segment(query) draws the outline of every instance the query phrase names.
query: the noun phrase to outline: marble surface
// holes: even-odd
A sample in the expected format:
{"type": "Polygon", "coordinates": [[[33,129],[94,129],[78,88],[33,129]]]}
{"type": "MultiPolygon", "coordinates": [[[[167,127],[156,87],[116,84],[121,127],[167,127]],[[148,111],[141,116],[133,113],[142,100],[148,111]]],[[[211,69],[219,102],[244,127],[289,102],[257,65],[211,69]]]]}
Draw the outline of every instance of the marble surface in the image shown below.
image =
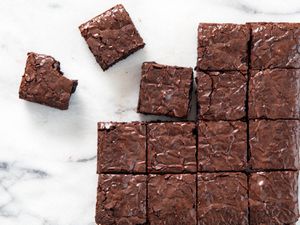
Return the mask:
{"type": "MultiPolygon", "coordinates": [[[[141,116],[135,112],[137,103],[141,62],[148,60],[154,60],[160,63],[194,67],[196,62],[196,30],[199,22],[235,22],[258,21],[300,21],[300,5],[298,0],[275,1],[271,0],[226,0],[188,0],[153,0],[149,1],[137,0],[42,0],[0,0],[0,57],[1,61],[0,86],[0,225],[94,225],[94,211],[96,191],[96,121],[111,121],[150,120],[158,117],[141,116]],[[89,19],[116,4],[123,3],[127,9],[146,43],[146,47],[113,67],[104,73],[96,62],[79,33],[78,26],[89,19]],[[18,99],[18,89],[28,50],[51,55],[61,62],[63,72],[70,78],[79,80],[79,86],[71,101],[70,110],[62,111],[24,101],[18,99]]],[[[195,119],[195,107],[193,107],[190,119],[195,119]]]]}

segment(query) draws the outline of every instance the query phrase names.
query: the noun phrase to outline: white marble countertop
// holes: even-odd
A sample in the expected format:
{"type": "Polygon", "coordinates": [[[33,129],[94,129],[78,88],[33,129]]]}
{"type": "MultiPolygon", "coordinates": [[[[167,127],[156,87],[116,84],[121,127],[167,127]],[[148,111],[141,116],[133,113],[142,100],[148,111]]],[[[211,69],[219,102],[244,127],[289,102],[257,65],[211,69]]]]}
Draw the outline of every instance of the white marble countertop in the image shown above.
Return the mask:
{"type": "MultiPolygon", "coordinates": [[[[298,0],[275,1],[271,0],[225,0],[163,0],[121,0],[117,1],[105,0],[0,0],[0,59],[1,64],[0,81],[0,225],[94,225],[94,213],[96,194],[96,121],[114,121],[147,120],[153,118],[139,115],[135,112],[138,96],[141,62],[148,60],[166,64],[195,67],[196,61],[196,30],[199,22],[298,21],[300,21],[300,5],[298,0]],[[146,43],[146,47],[113,67],[104,73],[96,62],[79,32],[78,26],[82,23],[104,11],[117,3],[123,3],[128,11],[146,43]],[[78,89],[72,97],[69,111],[62,111],[24,101],[18,99],[18,89],[28,50],[51,55],[61,62],[62,71],[70,78],[79,80],[78,89]]],[[[194,106],[189,119],[196,117],[194,106]]]]}

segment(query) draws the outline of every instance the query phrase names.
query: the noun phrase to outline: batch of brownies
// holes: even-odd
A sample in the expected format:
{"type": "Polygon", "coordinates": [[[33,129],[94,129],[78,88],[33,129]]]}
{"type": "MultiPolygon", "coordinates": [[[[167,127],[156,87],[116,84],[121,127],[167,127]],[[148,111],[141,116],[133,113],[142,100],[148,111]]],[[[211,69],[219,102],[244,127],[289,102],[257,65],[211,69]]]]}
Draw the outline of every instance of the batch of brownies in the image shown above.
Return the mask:
{"type": "MultiPolygon", "coordinates": [[[[298,184],[300,129],[300,23],[292,23],[201,24],[198,29],[198,56],[196,69],[197,121],[186,121],[190,108],[190,102],[193,89],[193,68],[163,65],[152,62],[143,62],[142,69],[138,109],[139,113],[159,115],[181,118],[181,122],[98,122],[98,157],[97,172],[99,176],[96,210],[96,223],[100,225],[140,225],[144,224],[161,225],[295,225],[298,219],[298,184]]],[[[125,58],[145,45],[128,14],[122,5],[118,5],[80,26],[81,33],[100,66],[104,71],[118,61],[125,58]]],[[[68,109],[70,96],[76,89],[77,81],[68,79],[62,75],[57,61],[50,56],[29,52],[25,71],[20,88],[20,98],[62,109],[68,109]]]]}

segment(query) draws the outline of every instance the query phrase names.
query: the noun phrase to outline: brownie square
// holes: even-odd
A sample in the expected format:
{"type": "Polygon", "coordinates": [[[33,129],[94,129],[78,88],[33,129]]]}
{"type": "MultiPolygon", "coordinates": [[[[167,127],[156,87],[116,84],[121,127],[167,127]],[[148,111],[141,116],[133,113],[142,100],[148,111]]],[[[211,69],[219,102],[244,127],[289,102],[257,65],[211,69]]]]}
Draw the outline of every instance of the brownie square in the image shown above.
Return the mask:
{"type": "Polygon", "coordinates": [[[251,58],[251,67],[254,69],[281,68],[300,68],[300,51],[299,53],[300,43],[299,41],[300,37],[300,23],[251,23],[252,31],[251,58]]]}
{"type": "Polygon", "coordinates": [[[300,70],[294,69],[269,69],[261,71],[255,70],[251,71],[251,74],[249,86],[249,118],[254,119],[260,118],[279,119],[300,119],[300,100],[300,90],[299,86],[300,80],[300,70]]]}
{"type": "Polygon", "coordinates": [[[135,173],[142,173],[146,172],[146,125],[140,122],[120,123],[113,122],[111,123],[103,123],[99,122],[98,125],[98,165],[97,172],[100,173],[120,172],[135,173]]]}
{"type": "Polygon", "coordinates": [[[226,24],[201,23],[198,28],[198,51],[197,70],[247,70],[248,66],[248,43],[250,39],[250,28],[246,25],[224,23],[226,24]]]}
{"type": "Polygon", "coordinates": [[[174,173],[187,172],[197,172],[196,159],[196,133],[195,131],[196,127],[195,123],[191,122],[168,122],[166,123],[149,123],[147,127],[147,145],[148,147],[147,152],[148,156],[148,160],[147,164],[149,172],[174,173]]]}
{"type": "Polygon", "coordinates": [[[198,225],[219,224],[242,225],[248,225],[248,197],[247,176],[242,173],[202,173],[198,175],[198,198],[197,202],[198,206],[198,225]]]}
{"type": "Polygon", "coordinates": [[[294,120],[278,120],[274,121],[270,120],[256,120],[250,122],[249,134],[250,152],[251,157],[250,162],[252,169],[267,170],[277,169],[280,170],[285,169],[296,170],[300,169],[299,160],[300,132],[300,121],[294,120]]]}
{"type": "Polygon", "coordinates": [[[63,110],[68,109],[70,100],[71,94],[75,92],[78,83],[77,80],[71,80],[65,77],[60,70],[60,63],[52,57],[47,55],[30,52],[27,54],[28,58],[27,59],[25,71],[19,88],[19,98],[29,101],[49,106],[63,110]]]}
{"type": "Polygon", "coordinates": [[[99,178],[97,194],[96,213],[95,219],[96,223],[100,225],[123,224],[146,224],[146,175],[124,175],[100,174],[99,178]]]}
{"type": "Polygon", "coordinates": [[[83,24],[79,27],[81,34],[87,42],[89,48],[94,55],[97,61],[100,65],[104,71],[117,62],[127,57],[131,54],[140,49],[144,47],[144,43],[142,39],[132,21],[128,13],[125,9],[123,5],[119,4],[83,24]]]}
{"type": "Polygon", "coordinates": [[[205,121],[200,121],[198,129],[198,171],[240,171],[246,169],[247,159],[247,126],[245,122],[235,121],[236,122],[224,121],[220,121],[216,122],[212,121],[207,122],[205,121]]]}
{"type": "Polygon", "coordinates": [[[137,111],[140,113],[162,115],[183,118],[187,117],[190,107],[190,103],[193,79],[193,72],[192,68],[179,67],[175,66],[170,66],[158,64],[154,62],[145,62],[142,66],[142,75],[140,87],[139,100],[138,107],[137,111]]]}
{"type": "Polygon", "coordinates": [[[245,107],[246,95],[247,87],[246,89],[247,79],[247,74],[239,71],[213,72],[206,71],[208,72],[198,72],[196,79],[197,87],[197,96],[198,118],[205,120],[236,120],[244,118],[246,115],[245,107]]]}
{"type": "Polygon", "coordinates": [[[149,224],[158,225],[180,225],[185,224],[192,225],[196,225],[196,175],[188,174],[183,174],[173,175],[167,174],[169,175],[150,175],[148,182],[148,212],[149,224]]]}
{"type": "Polygon", "coordinates": [[[250,183],[249,192],[250,216],[250,225],[261,225],[270,224],[275,225],[292,224],[297,222],[299,216],[298,209],[298,189],[297,185],[298,179],[298,172],[286,171],[279,171],[275,172],[262,172],[251,174],[249,182],[250,183]]]}

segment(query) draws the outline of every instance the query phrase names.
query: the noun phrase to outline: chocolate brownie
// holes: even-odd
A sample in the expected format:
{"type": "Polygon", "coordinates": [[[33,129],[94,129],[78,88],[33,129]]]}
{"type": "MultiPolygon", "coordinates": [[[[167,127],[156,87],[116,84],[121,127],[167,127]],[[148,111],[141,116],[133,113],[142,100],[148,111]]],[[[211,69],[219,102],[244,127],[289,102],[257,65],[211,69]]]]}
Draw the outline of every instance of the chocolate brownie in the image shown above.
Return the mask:
{"type": "Polygon", "coordinates": [[[300,68],[300,41],[299,43],[300,35],[300,23],[251,23],[252,31],[251,58],[251,67],[254,69],[279,68],[300,68]]]}
{"type": "Polygon", "coordinates": [[[95,219],[96,223],[100,225],[125,224],[130,224],[139,225],[146,224],[146,176],[142,175],[126,175],[124,174],[120,175],[104,174],[100,174],[99,177],[98,189],[97,193],[96,214],[95,219]]]}
{"type": "Polygon", "coordinates": [[[245,105],[246,97],[246,90],[247,76],[245,73],[237,71],[215,72],[198,72],[196,79],[197,87],[197,96],[198,118],[205,120],[236,120],[244,118],[246,115],[245,105]]]}
{"type": "Polygon", "coordinates": [[[275,172],[264,172],[254,173],[250,175],[249,185],[250,222],[251,225],[261,225],[272,224],[276,225],[291,224],[295,223],[298,219],[299,215],[298,208],[298,193],[297,188],[298,176],[298,172],[286,171],[279,171],[275,172]]]}
{"type": "Polygon", "coordinates": [[[98,173],[122,172],[133,173],[141,173],[146,172],[146,125],[140,122],[120,123],[113,122],[111,123],[103,123],[99,122],[98,125],[98,173]]]}
{"type": "Polygon", "coordinates": [[[195,131],[196,127],[194,122],[165,122],[163,123],[149,123],[147,126],[147,144],[148,148],[147,152],[148,156],[148,171],[151,172],[171,173],[190,172],[197,172],[196,159],[196,135],[195,131]]]}
{"type": "Polygon", "coordinates": [[[248,66],[248,43],[250,39],[250,28],[246,25],[224,23],[226,24],[201,23],[198,28],[198,51],[197,70],[247,70],[248,66]]]}
{"type": "Polygon", "coordinates": [[[187,117],[190,107],[190,103],[193,80],[193,72],[192,68],[179,67],[175,66],[170,66],[158,64],[154,62],[145,62],[142,66],[142,76],[141,81],[138,107],[137,111],[140,113],[162,115],[183,118],[187,117]]]}
{"type": "Polygon", "coordinates": [[[94,55],[97,61],[100,65],[104,71],[117,62],[127,57],[131,54],[145,46],[143,40],[139,34],[130,17],[123,5],[119,4],[83,24],[79,27],[81,34],[84,38],[88,44],[89,48],[94,55]]]}
{"type": "Polygon", "coordinates": [[[75,92],[78,83],[77,80],[71,80],[65,77],[60,70],[60,63],[52,57],[47,55],[30,52],[26,55],[28,56],[24,75],[23,75],[19,90],[19,98],[29,101],[57,108],[63,110],[68,109],[70,100],[71,94],[75,92]]]}
{"type": "Polygon", "coordinates": [[[251,157],[250,162],[252,168],[255,169],[265,170],[276,169],[280,170],[285,169],[295,170],[300,169],[299,160],[300,132],[300,121],[294,120],[278,120],[274,121],[270,120],[256,120],[254,121],[250,121],[250,142],[249,140],[251,157]]]}
{"type": "Polygon", "coordinates": [[[281,119],[300,119],[300,90],[299,86],[300,80],[300,70],[294,69],[268,69],[261,71],[255,70],[251,71],[251,74],[249,86],[249,118],[255,119],[258,118],[281,119]]]}
{"type": "Polygon", "coordinates": [[[181,225],[185,224],[192,225],[196,225],[196,175],[187,174],[183,174],[173,175],[168,174],[168,175],[149,175],[148,192],[148,210],[149,224],[154,225],[181,225]]]}
{"type": "Polygon", "coordinates": [[[198,225],[228,224],[229,225],[248,225],[248,199],[247,176],[242,173],[202,173],[198,175],[198,198],[197,202],[198,206],[198,225]]]}
{"type": "Polygon", "coordinates": [[[212,121],[206,122],[200,120],[198,130],[198,151],[199,171],[240,171],[246,169],[247,159],[247,138],[246,123],[238,121],[233,122],[225,121],[220,121],[216,122],[212,121]]]}

